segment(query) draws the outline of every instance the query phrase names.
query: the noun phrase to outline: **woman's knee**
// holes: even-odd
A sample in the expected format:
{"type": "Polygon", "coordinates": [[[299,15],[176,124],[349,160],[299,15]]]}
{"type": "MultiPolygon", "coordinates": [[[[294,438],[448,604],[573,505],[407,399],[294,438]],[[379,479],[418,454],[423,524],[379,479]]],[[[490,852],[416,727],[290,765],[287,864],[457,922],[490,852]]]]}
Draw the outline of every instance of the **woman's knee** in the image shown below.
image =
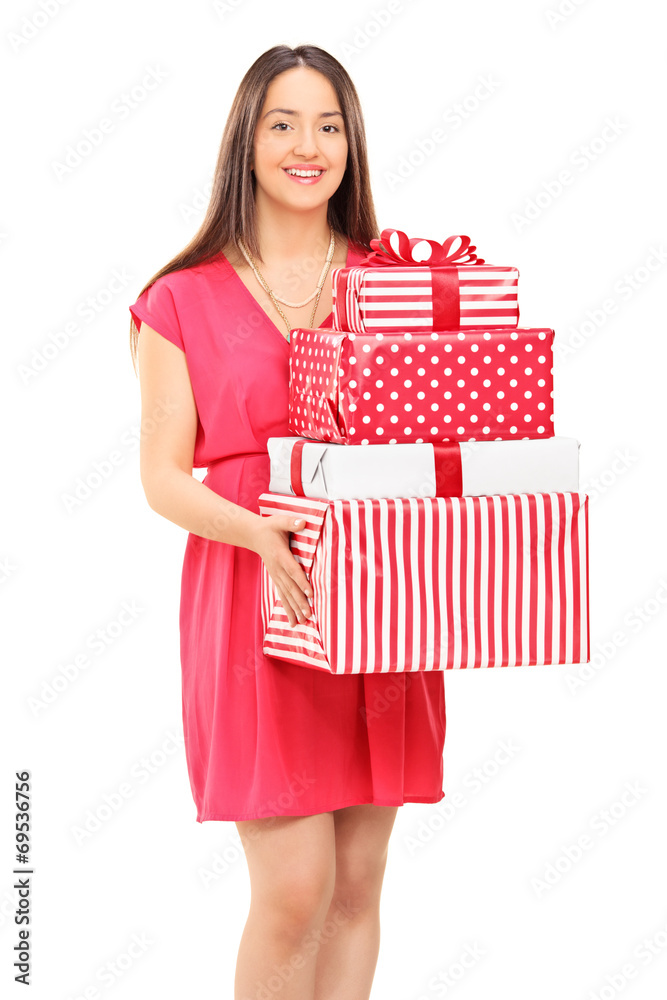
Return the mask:
{"type": "Polygon", "coordinates": [[[284,818],[279,823],[266,825],[258,836],[251,841],[246,838],[246,849],[251,881],[251,908],[271,923],[276,933],[287,938],[296,938],[320,922],[330,903],[335,885],[335,847],[333,826],[330,815],[324,814],[316,817],[284,818]]]}
{"type": "Polygon", "coordinates": [[[264,919],[269,920],[275,934],[289,941],[297,941],[312,928],[318,926],[329,908],[335,886],[335,874],[333,866],[315,866],[309,865],[297,870],[292,869],[286,872],[277,872],[271,880],[252,892],[251,906],[261,910],[264,919]]]}
{"type": "Polygon", "coordinates": [[[377,909],[388,858],[388,843],[396,814],[397,808],[360,806],[344,810],[336,816],[336,880],[332,902],[355,913],[362,913],[377,909]]]}
{"type": "Polygon", "coordinates": [[[369,856],[362,851],[361,853],[344,854],[337,859],[336,876],[331,906],[355,914],[364,913],[377,908],[379,904],[384,874],[386,868],[387,854],[369,856]]]}

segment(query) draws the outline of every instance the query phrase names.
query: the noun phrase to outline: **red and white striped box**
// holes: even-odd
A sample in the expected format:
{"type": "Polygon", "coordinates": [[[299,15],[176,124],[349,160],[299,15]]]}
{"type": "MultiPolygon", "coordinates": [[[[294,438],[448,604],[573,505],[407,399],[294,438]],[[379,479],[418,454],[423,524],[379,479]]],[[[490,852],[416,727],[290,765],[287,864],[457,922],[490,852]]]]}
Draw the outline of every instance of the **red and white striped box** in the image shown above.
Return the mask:
{"type": "Polygon", "coordinates": [[[312,619],[291,627],[270,575],[262,562],[261,597],[265,655],[334,674],[372,673],[589,662],[588,543],[588,495],[577,492],[497,495],[474,497],[320,500],[268,493],[259,496],[260,514],[286,513],[307,519],[306,528],[290,536],[290,549],[307,574],[313,590],[312,619]]]}
{"type": "Polygon", "coordinates": [[[347,444],[434,442],[453,440],[507,440],[515,438],[543,438],[553,436],[553,330],[545,328],[447,330],[417,333],[404,332],[361,334],[324,328],[310,329],[297,328],[291,331],[289,363],[289,398],[288,431],[295,436],[347,444]]]}
{"type": "Polygon", "coordinates": [[[416,266],[371,267],[359,265],[332,270],[332,294],[334,325],[336,329],[361,333],[400,331],[421,332],[444,329],[478,327],[488,329],[517,327],[519,320],[518,289],[519,272],[515,267],[483,265],[469,266],[420,267],[416,266]]]}

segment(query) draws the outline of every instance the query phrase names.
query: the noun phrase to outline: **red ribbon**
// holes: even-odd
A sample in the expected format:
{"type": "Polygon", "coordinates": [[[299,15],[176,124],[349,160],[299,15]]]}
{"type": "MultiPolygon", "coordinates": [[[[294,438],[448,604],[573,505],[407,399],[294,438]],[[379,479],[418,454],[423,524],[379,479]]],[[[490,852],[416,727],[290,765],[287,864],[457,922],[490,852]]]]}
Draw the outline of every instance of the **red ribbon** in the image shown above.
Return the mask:
{"type": "Polygon", "coordinates": [[[293,493],[297,496],[304,497],[305,495],[302,484],[302,454],[303,448],[306,442],[302,440],[294,442],[290,458],[290,480],[293,493]]]}
{"type": "MultiPolygon", "coordinates": [[[[435,497],[457,496],[462,496],[463,484],[460,444],[455,441],[433,443],[435,468],[435,497]]],[[[302,454],[305,443],[304,439],[294,442],[290,459],[290,480],[293,494],[301,497],[305,496],[302,483],[302,454]]]]}
{"type": "Polygon", "coordinates": [[[434,443],[435,473],[436,480],[435,487],[435,497],[441,497],[450,496],[461,497],[463,493],[463,484],[461,454],[459,442],[455,441],[434,443]]]}
{"type": "Polygon", "coordinates": [[[484,265],[484,259],[476,256],[476,246],[472,245],[469,237],[464,235],[449,236],[442,244],[431,240],[415,238],[411,239],[402,231],[388,228],[382,231],[380,240],[373,239],[369,242],[374,252],[368,254],[357,266],[398,266],[433,267],[461,265],[484,265]],[[416,245],[426,243],[431,251],[428,259],[416,260],[413,252],[416,245]],[[397,238],[398,248],[394,249],[391,239],[395,234],[397,238]]]}
{"type": "MultiPolygon", "coordinates": [[[[432,291],[425,289],[422,301],[427,301],[431,304],[433,313],[432,330],[457,329],[460,325],[460,293],[458,273],[453,267],[431,268],[431,281],[432,291]]],[[[343,331],[354,329],[350,325],[352,321],[347,312],[347,290],[350,277],[350,269],[343,269],[338,273],[336,290],[337,314],[337,327],[343,331]]]]}

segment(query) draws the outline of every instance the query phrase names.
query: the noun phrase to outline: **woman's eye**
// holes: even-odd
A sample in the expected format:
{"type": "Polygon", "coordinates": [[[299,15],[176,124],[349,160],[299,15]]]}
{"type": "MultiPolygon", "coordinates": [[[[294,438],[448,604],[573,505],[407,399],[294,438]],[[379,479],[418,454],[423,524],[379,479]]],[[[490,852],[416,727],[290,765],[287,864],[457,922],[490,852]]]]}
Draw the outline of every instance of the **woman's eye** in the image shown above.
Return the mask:
{"type": "MultiPolygon", "coordinates": [[[[276,122],[271,128],[278,131],[284,131],[292,127],[288,122],[276,122]]],[[[331,129],[333,133],[340,132],[340,129],[336,126],[328,123],[321,127],[324,129],[331,129]]]]}

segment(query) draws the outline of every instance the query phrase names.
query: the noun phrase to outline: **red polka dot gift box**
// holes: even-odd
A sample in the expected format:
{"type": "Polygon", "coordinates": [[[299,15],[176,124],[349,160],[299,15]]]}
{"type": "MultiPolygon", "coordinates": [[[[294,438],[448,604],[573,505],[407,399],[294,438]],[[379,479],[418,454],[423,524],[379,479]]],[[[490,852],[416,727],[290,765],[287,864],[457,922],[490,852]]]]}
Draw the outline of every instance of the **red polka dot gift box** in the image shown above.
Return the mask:
{"type": "Polygon", "coordinates": [[[477,255],[467,236],[451,236],[442,244],[429,240],[408,238],[405,233],[392,229],[384,229],[379,240],[371,241],[372,252],[357,265],[332,270],[333,324],[336,329],[360,333],[391,332],[420,332],[444,329],[482,327],[488,329],[517,327],[519,318],[518,291],[518,270],[512,267],[490,266],[477,255]]]}
{"type": "Polygon", "coordinates": [[[548,328],[482,329],[357,333],[324,328],[311,329],[297,328],[290,333],[288,432],[305,438],[349,444],[431,442],[454,440],[505,440],[553,437],[553,330],[548,328]]]}

